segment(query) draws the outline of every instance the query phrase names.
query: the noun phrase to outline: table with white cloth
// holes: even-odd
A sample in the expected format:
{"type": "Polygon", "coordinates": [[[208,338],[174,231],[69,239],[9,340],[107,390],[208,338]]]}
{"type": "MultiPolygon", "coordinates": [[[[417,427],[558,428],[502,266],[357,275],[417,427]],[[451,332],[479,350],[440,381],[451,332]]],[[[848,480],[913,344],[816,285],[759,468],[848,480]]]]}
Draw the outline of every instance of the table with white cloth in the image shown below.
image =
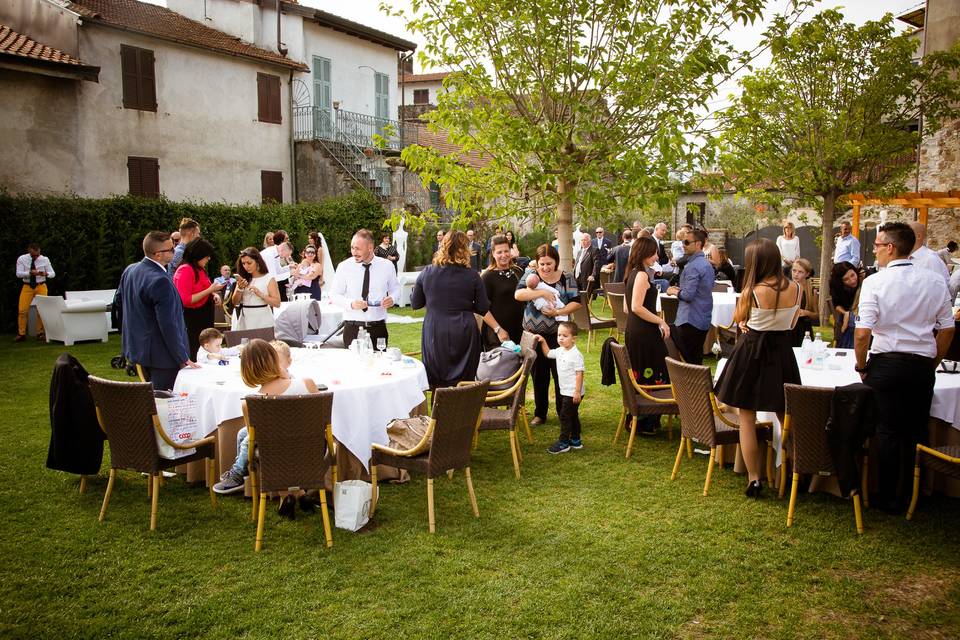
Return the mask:
{"type": "MultiPolygon", "coordinates": [[[[732,324],[735,308],[741,294],[732,292],[712,292],[713,302],[713,307],[711,317],[711,324],[715,327],[728,327],[732,324]]],[[[667,298],[676,299],[676,296],[672,296],[665,294],[660,294],[657,300],[657,312],[661,311],[661,305],[660,298],[667,298]]]]}
{"type": "MultiPolygon", "coordinates": [[[[960,444],[960,374],[951,374],[941,373],[938,368],[930,411],[930,418],[929,432],[931,445],[960,444]]],[[[812,387],[833,388],[861,382],[860,376],[854,369],[856,361],[854,350],[828,348],[823,370],[800,366],[801,384],[812,387]]],[[[781,445],[782,441],[781,426],[775,413],[758,411],[756,420],[773,422],[774,436],[773,446],[776,453],[776,466],[781,465],[781,445]]],[[[948,495],[960,495],[960,484],[955,485],[945,478],[936,485],[948,495]]],[[[726,363],[726,359],[722,359],[717,363],[716,378],[718,378],[726,363]]],[[[801,348],[793,348],[799,366],[801,359],[801,348]]]]}
{"type": "MultiPolygon", "coordinates": [[[[326,299],[318,301],[321,321],[318,331],[319,336],[325,337],[334,331],[343,319],[343,308],[326,299]]],[[[296,301],[282,302],[279,308],[274,311],[275,317],[283,315],[291,306],[296,301]]]]}
{"type": "MultiPolygon", "coordinates": [[[[289,369],[292,378],[308,377],[334,393],[331,422],[334,438],[362,464],[364,472],[368,471],[372,443],[388,444],[386,428],[391,419],[406,417],[425,400],[424,390],[429,387],[424,367],[420,361],[408,358],[396,362],[378,354],[368,362],[362,362],[354,352],[344,349],[319,349],[293,348],[293,363],[289,369]]],[[[241,381],[239,358],[232,358],[227,366],[205,363],[198,369],[183,369],[179,372],[173,392],[191,394],[197,401],[199,424],[204,435],[218,431],[218,446],[219,466],[222,472],[234,462],[236,449],[235,436],[242,420],[241,401],[255,391],[241,381]],[[217,428],[228,423],[232,426],[227,430],[217,428]]]]}

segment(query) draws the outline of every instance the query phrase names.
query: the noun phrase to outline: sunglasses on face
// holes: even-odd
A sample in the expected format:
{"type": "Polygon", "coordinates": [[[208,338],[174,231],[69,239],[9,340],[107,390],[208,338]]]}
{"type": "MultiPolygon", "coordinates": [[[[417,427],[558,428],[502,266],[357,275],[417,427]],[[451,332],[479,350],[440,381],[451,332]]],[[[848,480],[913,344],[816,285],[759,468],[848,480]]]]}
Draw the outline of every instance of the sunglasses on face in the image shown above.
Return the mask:
{"type": "Polygon", "coordinates": [[[696,241],[694,240],[684,239],[682,242],[684,246],[687,246],[695,243],[696,241]]]}

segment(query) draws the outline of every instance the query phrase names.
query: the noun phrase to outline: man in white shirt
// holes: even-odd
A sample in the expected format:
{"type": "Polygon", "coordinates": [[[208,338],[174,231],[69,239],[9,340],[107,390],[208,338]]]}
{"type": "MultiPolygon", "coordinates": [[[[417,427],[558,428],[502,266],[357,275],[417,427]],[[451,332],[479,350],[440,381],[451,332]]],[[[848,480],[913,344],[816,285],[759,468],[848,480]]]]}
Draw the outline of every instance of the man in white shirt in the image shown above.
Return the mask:
{"type": "Polygon", "coordinates": [[[925,242],[926,238],[926,227],[919,222],[913,221],[908,223],[911,228],[914,232],[916,239],[910,258],[917,266],[937,274],[942,277],[945,283],[949,284],[950,275],[946,265],[937,253],[926,246],[925,242]]]}
{"type": "Polygon", "coordinates": [[[266,264],[268,272],[276,281],[280,292],[281,301],[287,301],[286,287],[290,272],[288,265],[281,266],[281,257],[284,261],[292,255],[292,246],[287,241],[287,236],[286,232],[282,230],[278,230],[273,235],[274,244],[261,250],[260,254],[266,264]]]}
{"type": "Polygon", "coordinates": [[[861,247],[857,238],[852,235],[852,227],[849,222],[845,221],[840,224],[840,235],[837,239],[833,259],[834,265],[843,262],[849,262],[855,266],[859,266],[861,262],[861,247]]]}
{"type": "Polygon", "coordinates": [[[392,263],[388,260],[374,256],[374,239],[372,233],[365,229],[359,229],[351,240],[351,256],[338,265],[331,295],[332,302],[343,308],[344,329],[343,338],[345,346],[349,347],[363,326],[376,347],[378,338],[389,339],[386,324],[387,311],[400,296],[400,285],[392,263]]]}
{"type": "Polygon", "coordinates": [[[879,457],[880,495],[876,505],[889,512],[901,512],[904,505],[898,495],[898,487],[904,498],[911,477],[916,443],[925,439],[935,380],[935,368],[949,347],[954,333],[954,323],[945,283],[939,278],[933,278],[908,258],[916,241],[914,232],[907,223],[895,222],[880,226],[874,247],[880,271],[863,281],[855,332],[856,369],[866,385],[874,388],[879,418],[875,439],[879,457]]]}
{"type": "MultiPolygon", "coordinates": [[[[23,282],[20,293],[18,308],[18,333],[15,339],[16,343],[26,340],[28,315],[31,304],[35,296],[47,296],[46,279],[56,276],[48,257],[42,255],[38,243],[30,243],[27,247],[28,252],[17,259],[16,266],[16,276],[23,282]]],[[[45,340],[42,322],[38,313],[37,318],[37,341],[45,340]]]]}

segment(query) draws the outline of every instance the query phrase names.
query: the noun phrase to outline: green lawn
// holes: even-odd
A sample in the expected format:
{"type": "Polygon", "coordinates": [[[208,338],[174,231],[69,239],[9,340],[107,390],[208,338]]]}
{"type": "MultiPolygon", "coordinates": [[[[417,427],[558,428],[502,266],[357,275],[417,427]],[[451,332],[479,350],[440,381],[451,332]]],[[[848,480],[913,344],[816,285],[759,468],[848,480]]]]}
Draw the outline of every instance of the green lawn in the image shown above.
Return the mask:
{"type": "MultiPolygon", "coordinates": [[[[701,497],[705,456],[686,461],[677,482],[668,480],[677,444],[661,436],[639,441],[630,460],[610,445],[619,411],[619,388],[599,385],[598,350],[589,355],[588,392],[582,409],[585,449],[558,457],[545,454],[558,429],[555,416],[535,431],[536,445],[524,445],[523,480],[514,480],[506,434],[484,433],[472,467],[482,518],[472,517],[462,475],[437,481],[437,534],[428,535],[424,479],[417,477],[407,486],[384,486],[374,526],[362,535],[334,529],[334,547],[325,550],[319,514],[287,522],[269,511],[264,550],[256,556],[248,503],[235,497],[222,498],[214,513],[204,490],[173,479],[162,489],[158,532],[149,532],[145,478],[122,472],[103,525],[97,522],[106,474],[92,480],[87,494],[77,494],[78,478],[43,468],[49,434],[48,388],[53,360],[64,349],[58,345],[16,344],[0,338],[0,440],[0,559],[0,637],[52,637],[357,638],[668,637],[959,637],[960,628],[960,501],[936,497],[923,502],[913,523],[867,509],[865,535],[856,536],[850,504],[826,495],[801,496],[794,528],[785,528],[786,500],[749,501],[742,496],[745,480],[728,469],[716,474],[709,498],[701,497]]],[[[116,336],[107,344],[84,344],[69,348],[93,374],[119,378],[108,359],[120,350],[116,336]]],[[[419,325],[391,325],[392,340],[406,351],[419,350],[419,325]]]]}

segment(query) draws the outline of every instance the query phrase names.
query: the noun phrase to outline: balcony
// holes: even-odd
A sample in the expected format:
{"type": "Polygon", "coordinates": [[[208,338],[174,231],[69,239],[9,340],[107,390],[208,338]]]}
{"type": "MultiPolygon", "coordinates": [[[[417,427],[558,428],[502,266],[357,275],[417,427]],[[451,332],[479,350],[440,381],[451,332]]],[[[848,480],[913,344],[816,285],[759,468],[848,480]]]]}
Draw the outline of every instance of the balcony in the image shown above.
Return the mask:
{"type": "Polygon", "coordinates": [[[399,154],[404,147],[418,143],[418,126],[341,109],[326,110],[316,106],[294,107],[294,140],[299,141],[318,140],[336,142],[364,152],[389,155],[399,154]]]}

